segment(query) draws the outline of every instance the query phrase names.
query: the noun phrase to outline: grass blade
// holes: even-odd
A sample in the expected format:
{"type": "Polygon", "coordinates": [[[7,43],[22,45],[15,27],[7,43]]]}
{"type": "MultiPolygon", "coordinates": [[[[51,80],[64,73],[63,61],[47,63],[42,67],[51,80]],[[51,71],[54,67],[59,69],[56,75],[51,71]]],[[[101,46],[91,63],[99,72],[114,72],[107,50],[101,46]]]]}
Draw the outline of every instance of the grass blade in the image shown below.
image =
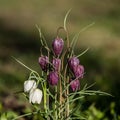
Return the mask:
{"type": "Polygon", "coordinates": [[[66,32],[67,30],[67,24],[66,26],[68,16],[70,12],[72,9],[69,9],[65,16],[64,21],[64,28],[66,32]]]}
{"type": "Polygon", "coordinates": [[[31,71],[31,72],[35,71],[33,70],[20,61],[14,57],[12,56],[13,59],[23,66],[27,69],[31,71]]]}
{"type": "Polygon", "coordinates": [[[77,56],[78,58],[87,52],[90,48],[88,47],[87,49],[82,52],[82,53],[77,56]]]}
{"type": "Polygon", "coordinates": [[[88,25],[82,29],[74,36],[70,46],[74,46],[72,48],[73,50],[75,46],[79,37],[80,33],[83,32],[95,24],[94,22],[88,25]]]}

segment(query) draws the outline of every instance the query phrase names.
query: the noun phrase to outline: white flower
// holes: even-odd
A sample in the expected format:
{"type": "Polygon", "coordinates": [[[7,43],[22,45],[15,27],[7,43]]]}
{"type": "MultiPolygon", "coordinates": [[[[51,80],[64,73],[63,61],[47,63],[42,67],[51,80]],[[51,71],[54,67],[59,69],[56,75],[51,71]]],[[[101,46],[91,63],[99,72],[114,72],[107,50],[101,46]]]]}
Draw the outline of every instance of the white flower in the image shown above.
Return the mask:
{"type": "Polygon", "coordinates": [[[32,103],[36,103],[40,104],[42,99],[42,97],[43,95],[41,90],[37,88],[36,89],[32,89],[29,94],[29,102],[32,103]]]}
{"type": "Polygon", "coordinates": [[[36,88],[37,87],[36,82],[37,81],[32,80],[28,80],[24,82],[24,92],[29,92],[31,90],[36,88]]]}

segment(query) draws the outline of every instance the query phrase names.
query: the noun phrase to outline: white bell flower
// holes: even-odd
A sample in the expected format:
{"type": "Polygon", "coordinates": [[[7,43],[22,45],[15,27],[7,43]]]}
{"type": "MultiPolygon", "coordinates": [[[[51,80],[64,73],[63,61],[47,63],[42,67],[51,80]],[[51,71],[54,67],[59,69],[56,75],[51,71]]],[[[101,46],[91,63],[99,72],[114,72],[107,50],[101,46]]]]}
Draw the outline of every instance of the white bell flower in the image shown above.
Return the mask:
{"type": "Polygon", "coordinates": [[[29,94],[29,102],[31,103],[35,103],[40,104],[41,103],[42,97],[43,95],[41,90],[37,88],[36,89],[32,89],[29,94]]]}
{"type": "Polygon", "coordinates": [[[29,92],[31,90],[36,88],[37,86],[36,81],[32,80],[28,80],[24,82],[24,92],[29,92]]]}

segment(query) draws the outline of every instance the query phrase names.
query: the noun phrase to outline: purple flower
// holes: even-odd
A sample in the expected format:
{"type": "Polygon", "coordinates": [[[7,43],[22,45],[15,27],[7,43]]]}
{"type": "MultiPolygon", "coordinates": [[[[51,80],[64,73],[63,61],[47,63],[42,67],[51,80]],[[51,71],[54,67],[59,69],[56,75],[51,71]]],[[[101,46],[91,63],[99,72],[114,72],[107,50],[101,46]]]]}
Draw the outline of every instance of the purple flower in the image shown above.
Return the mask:
{"type": "Polygon", "coordinates": [[[77,57],[73,57],[69,59],[68,62],[69,67],[73,72],[79,64],[80,62],[78,58],[77,57]]]}
{"type": "Polygon", "coordinates": [[[42,56],[40,57],[39,58],[39,64],[42,70],[46,72],[47,71],[47,67],[49,60],[47,56],[42,56]]]}
{"type": "Polygon", "coordinates": [[[53,58],[52,63],[55,70],[55,71],[59,71],[60,69],[61,64],[61,60],[57,58],[53,58]]]}
{"type": "Polygon", "coordinates": [[[47,79],[49,83],[49,84],[55,86],[53,85],[57,85],[59,78],[57,72],[51,71],[47,77],[47,79]]]}
{"type": "Polygon", "coordinates": [[[52,45],[53,50],[55,54],[56,55],[60,55],[63,49],[64,43],[64,41],[60,38],[57,37],[53,42],[52,45]]]}
{"type": "Polygon", "coordinates": [[[78,65],[74,70],[75,71],[73,71],[76,78],[83,78],[84,72],[84,67],[82,65],[78,65]]]}
{"type": "Polygon", "coordinates": [[[80,88],[80,82],[77,78],[76,80],[72,80],[70,83],[70,87],[73,92],[79,90],[80,88]]]}

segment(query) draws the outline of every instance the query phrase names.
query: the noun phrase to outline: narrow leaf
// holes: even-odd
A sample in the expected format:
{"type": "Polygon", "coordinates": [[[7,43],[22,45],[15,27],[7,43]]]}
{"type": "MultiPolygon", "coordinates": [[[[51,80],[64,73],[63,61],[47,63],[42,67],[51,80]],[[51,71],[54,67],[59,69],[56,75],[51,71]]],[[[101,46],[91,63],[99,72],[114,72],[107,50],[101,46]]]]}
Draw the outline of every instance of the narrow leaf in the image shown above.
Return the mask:
{"type": "Polygon", "coordinates": [[[78,58],[87,52],[90,48],[88,47],[87,49],[82,52],[82,53],[77,56],[78,58]]]}
{"type": "Polygon", "coordinates": [[[64,21],[64,28],[66,32],[67,30],[66,22],[69,14],[72,9],[69,9],[65,16],[64,21]]]}
{"type": "Polygon", "coordinates": [[[82,29],[74,36],[70,46],[72,46],[72,48],[73,50],[75,46],[79,37],[80,33],[91,27],[91,26],[95,24],[94,22],[88,25],[82,29]]]}
{"type": "Polygon", "coordinates": [[[33,70],[20,61],[14,57],[12,56],[13,59],[16,60],[16,61],[27,69],[31,71],[31,72],[35,71],[33,70]]]}

